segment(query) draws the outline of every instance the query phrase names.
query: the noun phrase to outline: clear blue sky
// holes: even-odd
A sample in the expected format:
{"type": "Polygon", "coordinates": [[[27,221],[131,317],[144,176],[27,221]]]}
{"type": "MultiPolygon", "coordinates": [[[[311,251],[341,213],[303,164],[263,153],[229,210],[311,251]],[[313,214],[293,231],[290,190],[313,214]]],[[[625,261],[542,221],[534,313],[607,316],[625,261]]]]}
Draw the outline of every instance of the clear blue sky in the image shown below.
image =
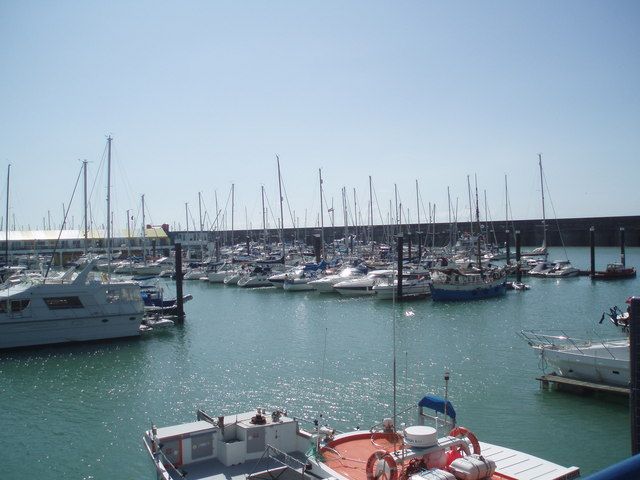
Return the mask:
{"type": "MultiPolygon", "coordinates": [[[[274,217],[278,217],[276,155],[280,156],[287,197],[300,222],[315,223],[319,208],[318,169],[323,171],[325,196],[336,208],[336,223],[342,224],[341,189],[347,187],[352,208],[354,187],[365,219],[370,174],[380,209],[386,220],[396,184],[405,210],[416,221],[415,180],[419,184],[424,206],[435,203],[438,220],[447,220],[447,185],[459,203],[459,218],[468,218],[467,175],[477,174],[481,200],[485,189],[492,218],[504,220],[504,175],[508,177],[513,218],[540,218],[537,154],[541,152],[551,200],[557,217],[639,215],[640,87],[640,1],[409,1],[393,2],[205,1],[169,2],[147,1],[4,1],[0,3],[0,176],[4,185],[6,165],[12,163],[10,215],[18,226],[41,226],[48,214],[59,224],[83,159],[89,160],[91,211],[97,225],[106,217],[104,174],[96,181],[108,134],[114,135],[113,215],[121,228],[129,208],[138,219],[140,195],[144,193],[151,222],[185,226],[185,202],[198,222],[198,192],[202,192],[206,211],[215,216],[214,191],[224,209],[232,182],[236,191],[236,228],[245,228],[245,208],[252,227],[261,226],[260,186],[264,185],[274,217]]],[[[81,188],[71,209],[76,228],[82,213],[81,188]]],[[[292,223],[285,205],[285,227],[292,223]]]]}

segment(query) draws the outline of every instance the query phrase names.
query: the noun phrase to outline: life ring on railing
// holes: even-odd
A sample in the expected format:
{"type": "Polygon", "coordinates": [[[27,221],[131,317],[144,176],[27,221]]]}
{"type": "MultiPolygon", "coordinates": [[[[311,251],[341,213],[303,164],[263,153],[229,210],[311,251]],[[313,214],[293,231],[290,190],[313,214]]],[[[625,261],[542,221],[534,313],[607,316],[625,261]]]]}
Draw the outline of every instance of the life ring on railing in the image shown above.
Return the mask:
{"type": "Polygon", "coordinates": [[[384,450],[376,450],[368,459],[366,465],[366,470],[367,480],[375,480],[379,479],[388,467],[389,473],[387,480],[397,480],[398,477],[397,464],[395,460],[390,453],[384,450]],[[380,461],[384,461],[384,465],[381,470],[376,468],[380,461]]]}
{"type": "MultiPolygon", "coordinates": [[[[460,437],[462,436],[467,438],[471,444],[473,448],[473,453],[477,455],[481,454],[481,448],[478,440],[476,436],[471,431],[464,427],[455,427],[449,432],[449,436],[456,437],[460,437]]],[[[460,447],[456,449],[454,449],[458,455],[454,458],[452,460],[461,456],[460,447]]]]}

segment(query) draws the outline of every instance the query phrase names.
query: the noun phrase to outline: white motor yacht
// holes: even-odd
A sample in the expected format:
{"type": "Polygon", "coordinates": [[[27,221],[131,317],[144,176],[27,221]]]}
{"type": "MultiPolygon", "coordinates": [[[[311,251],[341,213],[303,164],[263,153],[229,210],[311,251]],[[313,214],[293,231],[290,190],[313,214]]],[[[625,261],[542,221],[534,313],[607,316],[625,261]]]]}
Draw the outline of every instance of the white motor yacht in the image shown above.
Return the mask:
{"type": "MultiPolygon", "coordinates": [[[[421,298],[430,296],[431,292],[430,288],[431,282],[429,278],[422,275],[403,275],[402,282],[402,299],[415,298],[421,298]]],[[[398,292],[398,280],[397,275],[393,275],[379,281],[373,286],[373,290],[376,294],[376,298],[384,300],[390,300],[397,296],[398,292]]]]}
{"type": "Polygon", "coordinates": [[[601,339],[577,338],[562,331],[546,331],[526,330],[521,332],[521,336],[525,339],[541,358],[543,366],[550,365],[557,375],[569,378],[608,385],[624,387],[628,387],[630,379],[630,369],[629,342],[628,338],[612,339],[601,339]]]}
{"type": "Polygon", "coordinates": [[[561,278],[578,276],[580,274],[580,270],[572,266],[572,264],[567,260],[563,261],[558,261],[554,262],[552,268],[545,273],[545,277],[555,278],[562,277],[561,278]]]}
{"type": "Polygon", "coordinates": [[[322,293],[335,293],[336,291],[333,287],[338,283],[350,280],[364,277],[366,275],[367,269],[363,267],[345,267],[335,274],[321,277],[311,281],[309,283],[314,289],[322,293]]]}
{"type": "Polygon", "coordinates": [[[240,287],[250,288],[261,287],[270,287],[273,285],[268,281],[273,272],[269,266],[255,265],[251,271],[242,275],[237,281],[237,285],[240,287]]]}
{"type": "Polygon", "coordinates": [[[349,280],[339,282],[334,285],[335,290],[342,295],[347,296],[352,296],[375,295],[373,288],[377,280],[383,279],[393,274],[395,270],[389,269],[388,269],[370,271],[366,276],[349,280]]]}
{"type": "Polygon", "coordinates": [[[84,267],[74,279],[65,281],[66,276],[49,283],[45,280],[8,284],[0,292],[0,348],[8,348],[60,343],[106,339],[139,335],[144,312],[144,308],[138,284],[131,282],[112,282],[90,278],[90,272],[94,266],[92,261],[84,267]]]}

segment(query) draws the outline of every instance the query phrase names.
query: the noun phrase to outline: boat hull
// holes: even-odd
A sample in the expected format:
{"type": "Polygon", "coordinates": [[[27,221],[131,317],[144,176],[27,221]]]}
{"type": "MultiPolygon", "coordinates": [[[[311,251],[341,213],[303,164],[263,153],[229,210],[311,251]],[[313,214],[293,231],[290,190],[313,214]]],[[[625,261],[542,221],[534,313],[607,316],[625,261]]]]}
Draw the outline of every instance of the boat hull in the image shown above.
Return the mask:
{"type": "Polygon", "coordinates": [[[455,285],[443,284],[439,285],[431,284],[431,293],[434,301],[460,301],[477,300],[497,297],[502,296],[506,293],[506,286],[504,280],[499,283],[493,283],[485,285],[455,285]]]}
{"type": "Polygon", "coordinates": [[[84,317],[70,317],[44,320],[12,321],[4,321],[0,326],[0,348],[4,349],[42,345],[75,342],[79,342],[137,336],[141,333],[139,328],[143,318],[142,313],[132,313],[130,314],[108,315],[88,318],[84,317]]]}
{"type": "Polygon", "coordinates": [[[574,348],[560,349],[544,348],[540,349],[542,357],[548,364],[555,368],[558,375],[568,378],[613,386],[628,387],[630,378],[629,346],[624,341],[617,344],[595,345],[578,349],[574,348]]]}

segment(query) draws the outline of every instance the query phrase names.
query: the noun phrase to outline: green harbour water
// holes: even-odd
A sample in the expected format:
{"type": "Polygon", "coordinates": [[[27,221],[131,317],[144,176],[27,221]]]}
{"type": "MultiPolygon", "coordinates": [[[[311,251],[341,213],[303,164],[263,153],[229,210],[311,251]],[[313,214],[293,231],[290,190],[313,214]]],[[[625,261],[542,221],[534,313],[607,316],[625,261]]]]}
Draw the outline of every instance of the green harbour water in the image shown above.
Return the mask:
{"type": "MultiPolygon", "coordinates": [[[[394,321],[396,340],[398,410],[404,410],[427,393],[444,394],[443,372],[450,371],[449,397],[458,411],[458,422],[476,433],[479,439],[530,453],[567,466],[578,465],[584,475],[603,468],[630,455],[630,427],[628,399],[602,395],[585,396],[541,389],[535,378],[542,373],[535,354],[518,333],[522,329],[563,329],[581,334],[592,330],[605,337],[617,335],[611,322],[598,323],[601,313],[614,305],[624,307],[625,298],[640,293],[640,279],[596,283],[584,277],[565,279],[524,279],[533,288],[525,292],[508,291],[504,298],[464,303],[435,303],[430,300],[397,303],[369,298],[346,298],[336,295],[266,289],[251,290],[197,282],[185,282],[185,291],[195,297],[185,305],[187,317],[183,325],[137,339],[0,352],[0,444],[6,478],[73,479],[155,479],[155,472],[140,439],[152,423],[162,426],[194,420],[198,407],[217,417],[259,408],[283,408],[296,417],[314,419],[320,412],[326,422],[340,430],[369,427],[392,414],[392,370],[394,321]]],[[[566,251],[575,267],[589,268],[589,248],[571,248],[566,251]]],[[[598,248],[597,268],[619,258],[618,248],[598,248]]],[[[640,248],[627,248],[627,265],[640,266],[640,248]]],[[[564,250],[555,248],[549,259],[564,259],[564,250]]]]}

